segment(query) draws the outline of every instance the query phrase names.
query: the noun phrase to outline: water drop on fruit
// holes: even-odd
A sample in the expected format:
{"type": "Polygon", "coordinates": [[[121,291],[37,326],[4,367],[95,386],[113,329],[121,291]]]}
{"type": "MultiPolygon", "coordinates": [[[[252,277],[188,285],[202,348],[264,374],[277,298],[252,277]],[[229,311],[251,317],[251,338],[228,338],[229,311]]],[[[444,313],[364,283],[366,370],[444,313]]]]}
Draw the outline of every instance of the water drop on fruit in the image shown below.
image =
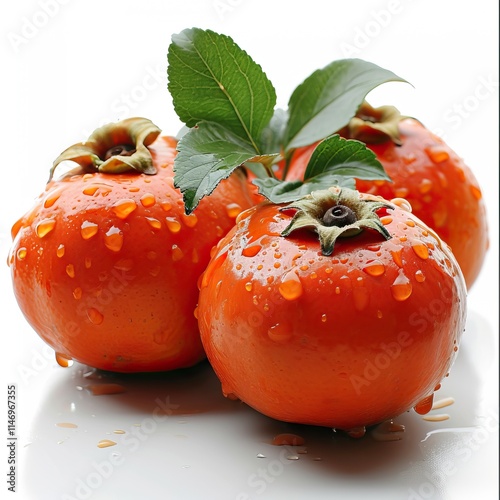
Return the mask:
{"type": "Polygon", "coordinates": [[[172,204],[169,202],[161,202],[160,205],[162,209],[166,212],[170,211],[172,208],[172,204]]]}
{"type": "Polygon", "coordinates": [[[62,367],[66,368],[72,366],[73,362],[72,358],[57,352],[56,351],[55,356],[56,362],[62,367]]]}
{"type": "Polygon", "coordinates": [[[393,222],[393,218],[390,216],[384,216],[380,218],[380,222],[384,225],[388,225],[393,222]]]}
{"type": "Polygon", "coordinates": [[[149,193],[145,193],[140,199],[141,204],[145,207],[149,207],[153,206],[156,202],[155,196],[153,194],[149,193]]]}
{"type": "Polygon", "coordinates": [[[88,256],[86,259],[85,257],[84,264],[86,269],[89,269],[91,267],[92,263],[91,259],[88,256]]]}
{"type": "Polygon", "coordinates": [[[123,234],[118,227],[112,226],[105,235],[104,242],[105,246],[110,250],[114,252],[118,252],[121,250],[123,243],[123,234]]]}
{"type": "Polygon", "coordinates": [[[277,323],[277,324],[268,329],[268,337],[274,342],[280,343],[289,341],[292,335],[292,329],[287,325],[281,323],[277,323]]]}
{"type": "Polygon", "coordinates": [[[121,219],[127,218],[137,207],[137,205],[135,201],[131,199],[122,199],[117,202],[113,205],[112,210],[115,214],[115,215],[121,219]]]}
{"type": "Polygon", "coordinates": [[[92,222],[88,221],[84,221],[81,225],[81,230],[80,228],[81,235],[84,240],[87,240],[91,238],[98,233],[98,225],[92,222]]]}
{"type": "Polygon", "coordinates": [[[400,269],[398,275],[398,276],[391,286],[391,291],[394,299],[398,301],[403,301],[407,300],[410,296],[412,292],[412,286],[410,281],[404,273],[402,269],[400,269]]]}
{"type": "Polygon", "coordinates": [[[166,217],[166,221],[167,227],[173,234],[178,233],[181,229],[181,224],[176,218],[172,217],[166,217]]]}
{"type": "Polygon", "coordinates": [[[67,275],[71,278],[74,278],[75,276],[75,272],[74,265],[72,264],[68,264],[66,267],[66,271],[67,275]]]}
{"type": "Polygon", "coordinates": [[[363,271],[372,276],[379,276],[385,273],[385,267],[384,265],[381,261],[377,260],[374,260],[370,262],[363,268],[363,271]]]}
{"type": "Polygon", "coordinates": [[[24,247],[20,247],[17,251],[16,255],[19,260],[23,260],[26,258],[27,254],[27,249],[24,247]]]}
{"type": "Polygon", "coordinates": [[[186,226],[191,228],[195,227],[198,221],[196,214],[192,213],[188,215],[184,213],[182,215],[182,219],[184,223],[186,226]]]}
{"type": "Polygon", "coordinates": [[[394,262],[395,262],[397,266],[401,268],[403,267],[402,254],[402,248],[401,248],[397,250],[391,250],[391,254],[394,262]]]}
{"type": "Polygon", "coordinates": [[[150,217],[145,217],[145,218],[148,223],[152,228],[157,230],[161,229],[162,225],[161,221],[158,220],[158,219],[150,217]]]}
{"type": "Polygon", "coordinates": [[[253,286],[251,282],[247,282],[245,285],[245,289],[249,292],[251,292],[253,287],[253,286]]]}
{"type": "Polygon", "coordinates": [[[242,251],[242,255],[246,257],[252,257],[256,256],[259,253],[262,248],[263,247],[259,244],[254,244],[244,248],[242,251]]]}
{"type": "Polygon", "coordinates": [[[176,262],[180,260],[184,257],[184,255],[183,251],[179,248],[179,246],[174,244],[173,246],[172,244],[171,253],[172,259],[175,263],[176,262]]]}
{"type": "Polygon", "coordinates": [[[236,203],[229,203],[231,204],[226,205],[226,212],[229,217],[232,218],[236,219],[236,218],[242,211],[242,209],[240,205],[236,203]]]}
{"type": "Polygon", "coordinates": [[[432,146],[424,149],[430,159],[435,163],[441,163],[449,159],[449,155],[448,152],[441,147],[439,146],[432,146]]]}
{"type": "Polygon", "coordinates": [[[41,221],[36,225],[36,233],[40,238],[44,237],[54,229],[56,222],[54,219],[45,219],[41,221]]]}
{"type": "Polygon", "coordinates": [[[425,276],[421,270],[417,270],[415,273],[415,278],[417,282],[421,283],[425,281],[425,276]]]}
{"type": "Polygon", "coordinates": [[[78,287],[73,290],[73,297],[77,300],[81,299],[83,293],[81,288],[79,287],[78,287]]]}
{"type": "Polygon", "coordinates": [[[408,212],[412,212],[412,206],[406,199],[399,197],[391,200],[391,202],[403,210],[408,212]]]}
{"type": "Polygon", "coordinates": [[[49,208],[53,206],[54,204],[59,198],[61,194],[61,190],[60,189],[52,192],[48,195],[44,202],[44,208],[49,208]]]}
{"type": "Polygon", "coordinates": [[[434,394],[431,394],[431,395],[424,398],[420,401],[417,404],[414,408],[415,412],[421,415],[425,415],[426,414],[432,409],[433,403],[434,394]]]}
{"type": "Polygon", "coordinates": [[[410,227],[415,227],[415,222],[413,220],[409,219],[406,222],[405,220],[405,224],[410,227]]]}
{"type": "Polygon", "coordinates": [[[90,185],[85,187],[82,192],[86,195],[88,196],[92,196],[98,191],[99,187],[100,186],[96,184],[92,184],[90,185]]]}
{"type": "Polygon", "coordinates": [[[428,259],[429,255],[428,247],[420,241],[418,240],[412,240],[414,241],[410,244],[413,250],[417,256],[424,260],[428,259]]]}
{"type": "Polygon", "coordinates": [[[327,314],[322,314],[321,319],[321,320],[324,324],[327,320],[327,314]]]}
{"type": "Polygon", "coordinates": [[[279,287],[279,291],[282,296],[287,300],[296,300],[301,296],[303,292],[303,288],[300,279],[295,272],[291,271],[285,275],[279,287]]]}
{"type": "Polygon", "coordinates": [[[103,323],[104,317],[97,309],[93,308],[90,308],[86,311],[88,319],[95,325],[99,325],[103,323]]]}
{"type": "Polygon", "coordinates": [[[56,250],[56,254],[58,258],[62,258],[64,256],[65,252],[65,246],[62,244],[60,244],[56,250]]]}

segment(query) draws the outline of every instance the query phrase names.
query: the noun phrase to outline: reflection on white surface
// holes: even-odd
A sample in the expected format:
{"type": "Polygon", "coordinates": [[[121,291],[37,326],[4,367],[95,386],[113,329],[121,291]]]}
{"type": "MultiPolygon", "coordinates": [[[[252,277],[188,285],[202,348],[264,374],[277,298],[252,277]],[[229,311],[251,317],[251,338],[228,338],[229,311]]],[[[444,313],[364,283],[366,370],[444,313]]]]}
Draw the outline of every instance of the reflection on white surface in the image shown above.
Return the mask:
{"type": "Polygon", "coordinates": [[[121,375],[95,371],[77,363],[69,368],[48,368],[23,389],[25,393],[42,391],[36,413],[30,416],[30,430],[21,437],[24,444],[20,481],[23,498],[44,499],[136,499],[148,492],[148,498],[203,499],[329,499],[334,498],[400,500],[469,498],[478,492],[481,499],[495,498],[495,486],[491,481],[496,469],[496,443],[498,439],[498,416],[493,400],[481,391],[495,361],[493,332],[479,315],[470,314],[467,331],[457,360],[449,376],[436,394],[436,400],[453,397],[454,404],[431,411],[437,414],[447,413],[451,418],[442,422],[428,422],[411,410],[393,421],[406,427],[401,440],[386,442],[377,440],[373,430],[363,439],[355,440],[326,428],[288,424],[267,418],[241,403],[223,399],[218,381],[207,362],[190,369],[172,373],[148,375],[121,375]],[[294,433],[306,440],[302,446],[272,446],[273,437],[283,432],[294,433]],[[104,388],[104,395],[94,395],[91,386],[104,388]],[[105,390],[111,387],[122,387],[126,391],[105,390]]]}

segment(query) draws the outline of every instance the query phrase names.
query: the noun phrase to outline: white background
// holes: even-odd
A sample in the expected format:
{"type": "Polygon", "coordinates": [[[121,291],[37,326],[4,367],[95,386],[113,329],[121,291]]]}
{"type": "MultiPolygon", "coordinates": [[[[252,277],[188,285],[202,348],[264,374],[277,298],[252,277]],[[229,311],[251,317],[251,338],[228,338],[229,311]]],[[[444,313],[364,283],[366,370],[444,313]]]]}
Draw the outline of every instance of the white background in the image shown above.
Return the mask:
{"type": "MultiPolygon", "coordinates": [[[[474,171],[486,199],[492,242],[482,273],[469,294],[470,329],[463,351],[477,366],[472,366],[482,383],[465,394],[480,392],[478,400],[493,412],[497,410],[498,266],[498,1],[457,2],[452,0],[301,1],[273,2],[269,0],[137,0],[25,0],[5,3],[0,21],[1,87],[0,97],[2,150],[0,213],[0,259],[5,262],[10,242],[10,228],[43,188],[53,159],[69,145],[82,140],[100,124],[131,116],[147,116],[171,136],[180,128],[167,90],[166,55],[171,35],[189,27],[209,28],[229,35],[261,65],[277,89],[278,106],[285,107],[292,90],[314,70],[342,57],[359,57],[388,68],[413,84],[386,84],[373,92],[369,100],[375,105],[394,104],[405,114],[416,116],[451,145],[474,171]]],[[[69,377],[77,377],[79,368],[59,369],[42,343],[20,315],[12,295],[8,266],[0,266],[2,330],[2,392],[8,383],[18,384],[20,453],[19,498],[64,498],[64,492],[78,499],[70,481],[88,477],[83,470],[65,465],[70,482],[65,490],[59,487],[58,469],[69,457],[50,447],[57,415],[49,412],[58,406],[58,393],[49,388],[69,377]],[[40,493],[30,497],[38,480],[40,493]]],[[[203,474],[192,467],[184,483],[177,476],[168,496],[159,486],[169,481],[167,470],[147,477],[151,465],[165,459],[151,443],[141,449],[141,461],[135,461],[137,473],[149,478],[151,498],[188,498],[211,498],[205,487],[216,476],[228,486],[216,498],[244,498],[294,498],[293,479],[287,468],[259,487],[251,482],[251,473],[258,465],[245,463],[240,479],[235,479],[229,469],[218,469],[209,452],[203,474]]],[[[464,463],[439,487],[425,489],[424,475],[414,485],[421,498],[470,499],[476,492],[481,499],[496,498],[496,433],[494,429],[464,463]]],[[[360,485],[365,483],[373,498],[393,498],[389,484],[360,473],[350,482],[343,477],[341,498],[363,498],[360,485]]],[[[123,466],[91,491],[89,498],[135,498],[123,472],[128,466],[123,466]]],[[[303,486],[309,481],[332,488],[327,478],[293,467],[303,486]]],[[[217,445],[201,432],[200,443],[212,449],[217,445]]],[[[250,442],[243,427],[241,450],[250,442]]],[[[410,498],[411,492],[405,487],[402,496],[394,494],[394,498],[410,498]]],[[[192,422],[193,433],[204,420],[192,422]]],[[[417,440],[414,445],[421,450],[426,447],[417,440]]],[[[466,375],[457,388],[469,383],[466,375]]],[[[244,413],[250,422],[259,417],[244,413]]]]}

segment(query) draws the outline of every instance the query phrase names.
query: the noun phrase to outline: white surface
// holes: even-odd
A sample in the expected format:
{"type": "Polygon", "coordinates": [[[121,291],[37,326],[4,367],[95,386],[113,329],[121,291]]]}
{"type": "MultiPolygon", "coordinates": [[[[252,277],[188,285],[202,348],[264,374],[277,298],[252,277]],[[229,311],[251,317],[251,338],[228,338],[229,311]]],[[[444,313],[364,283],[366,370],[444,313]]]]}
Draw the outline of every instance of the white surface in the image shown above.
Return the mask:
{"type": "MultiPolygon", "coordinates": [[[[24,321],[12,295],[8,266],[0,266],[2,330],[2,389],[5,402],[8,384],[17,383],[18,498],[23,499],[217,499],[434,499],[498,499],[498,80],[497,1],[483,0],[468,4],[447,1],[419,0],[271,2],[267,0],[159,1],[33,0],[7,3],[0,21],[2,40],[0,49],[3,65],[1,85],[2,193],[0,200],[0,255],[6,260],[12,223],[28,208],[45,183],[52,160],[67,146],[83,139],[100,123],[135,115],[147,116],[171,135],[180,129],[166,87],[166,54],[171,34],[194,25],[229,34],[262,65],[277,89],[279,105],[285,106],[292,89],[315,69],[342,57],[360,57],[392,70],[414,85],[388,84],[372,92],[372,104],[394,103],[405,114],[417,116],[432,129],[440,133],[473,169],[484,191],[491,230],[491,247],[482,273],[469,295],[469,321],[457,363],[436,398],[452,396],[457,402],[444,410],[452,418],[442,423],[427,422],[411,411],[395,421],[407,425],[401,442],[377,442],[371,436],[356,442],[325,429],[287,425],[265,417],[240,404],[222,399],[216,379],[207,363],[185,373],[138,377],[110,377],[127,387],[123,395],[93,396],[85,389],[87,368],[77,364],[66,370],[57,366],[51,352],[24,321]],[[295,450],[269,445],[274,435],[288,430],[304,436],[308,453],[294,461],[285,458],[295,450]],[[96,446],[101,439],[113,439],[118,445],[101,449],[96,446]],[[62,421],[76,424],[74,430],[56,426],[62,421]],[[167,416],[159,411],[170,404],[167,416]],[[126,434],[112,434],[118,428],[126,434]]],[[[3,464],[6,472],[8,449],[4,447],[3,464]]]]}

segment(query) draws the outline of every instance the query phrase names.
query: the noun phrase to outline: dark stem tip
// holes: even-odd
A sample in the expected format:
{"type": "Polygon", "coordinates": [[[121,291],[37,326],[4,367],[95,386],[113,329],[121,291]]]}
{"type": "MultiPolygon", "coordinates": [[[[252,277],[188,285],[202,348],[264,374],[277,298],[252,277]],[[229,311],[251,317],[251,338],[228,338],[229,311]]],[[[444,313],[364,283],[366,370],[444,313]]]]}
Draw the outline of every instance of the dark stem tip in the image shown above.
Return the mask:
{"type": "Polygon", "coordinates": [[[323,225],[330,227],[334,226],[339,227],[343,227],[352,224],[358,220],[353,210],[348,207],[344,205],[335,205],[327,210],[323,216],[322,221],[323,225]]]}

